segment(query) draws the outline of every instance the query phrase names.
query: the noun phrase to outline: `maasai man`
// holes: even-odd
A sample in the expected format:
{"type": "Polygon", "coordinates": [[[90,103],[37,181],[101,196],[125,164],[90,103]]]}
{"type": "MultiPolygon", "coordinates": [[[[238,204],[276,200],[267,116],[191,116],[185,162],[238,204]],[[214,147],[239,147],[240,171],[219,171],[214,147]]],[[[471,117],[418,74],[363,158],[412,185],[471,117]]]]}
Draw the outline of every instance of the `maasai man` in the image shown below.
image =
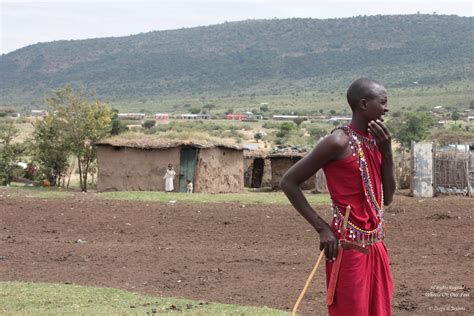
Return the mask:
{"type": "Polygon", "coordinates": [[[351,208],[345,239],[369,249],[369,254],[365,254],[353,249],[346,249],[341,254],[341,259],[333,303],[328,306],[329,315],[352,315],[356,316],[367,315],[373,316],[391,315],[391,303],[393,286],[387,250],[382,240],[384,236],[383,206],[391,203],[394,195],[395,185],[390,133],[384,123],[384,114],[388,112],[387,91],[380,83],[362,77],[352,83],[347,92],[347,100],[353,114],[350,124],[335,129],[331,134],[320,141],[312,151],[287,171],[281,181],[281,187],[294,207],[314,228],[319,233],[320,249],[324,251],[326,258],[326,279],[329,284],[333,263],[338,253],[338,241],[346,208],[349,204],[351,208]],[[334,216],[330,224],[326,223],[309,204],[300,188],[301,184],[322,168],[325,173],[328,187],[332,200],[334,216]]]}

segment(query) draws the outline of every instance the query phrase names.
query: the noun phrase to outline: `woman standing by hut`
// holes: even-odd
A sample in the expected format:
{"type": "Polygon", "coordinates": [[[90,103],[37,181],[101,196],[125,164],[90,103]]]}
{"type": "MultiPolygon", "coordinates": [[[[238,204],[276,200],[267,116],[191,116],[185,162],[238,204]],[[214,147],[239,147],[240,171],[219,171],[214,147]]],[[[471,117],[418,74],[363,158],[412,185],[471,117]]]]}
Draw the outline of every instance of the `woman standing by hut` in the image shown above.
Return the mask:
{"type": "Polygon", "coordinates": [[[176,174],[177,173],[173,170],[173,166],[172,164],[168,164],[168,169],[167,169],[165,174],[163,177],[164,180],[165,178],[165,192],[170,192],[174,191],[174,178],[176,174]]]}

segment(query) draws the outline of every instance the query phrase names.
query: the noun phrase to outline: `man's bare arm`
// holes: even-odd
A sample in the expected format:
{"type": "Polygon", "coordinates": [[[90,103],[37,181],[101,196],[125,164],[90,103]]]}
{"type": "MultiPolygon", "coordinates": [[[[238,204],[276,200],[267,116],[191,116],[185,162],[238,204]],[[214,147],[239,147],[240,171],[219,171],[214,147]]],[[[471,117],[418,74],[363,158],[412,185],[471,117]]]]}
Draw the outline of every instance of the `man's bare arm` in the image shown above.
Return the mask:
{"type": "Polygon", "coordinates": [[[307,155],[290,168],[281,179],[280,186],[294,207],[315,229],[320,235],[320,250],[325,249],[326,258],[333,259],[337,256],[337,240],[328,223],[323,220],[309,204],[300,187],[302,183],[313,175],[327,163],[332,160],[342,158],[348,147],[348,137],[342,132],[337,131],[324,139],[307,155]]]}

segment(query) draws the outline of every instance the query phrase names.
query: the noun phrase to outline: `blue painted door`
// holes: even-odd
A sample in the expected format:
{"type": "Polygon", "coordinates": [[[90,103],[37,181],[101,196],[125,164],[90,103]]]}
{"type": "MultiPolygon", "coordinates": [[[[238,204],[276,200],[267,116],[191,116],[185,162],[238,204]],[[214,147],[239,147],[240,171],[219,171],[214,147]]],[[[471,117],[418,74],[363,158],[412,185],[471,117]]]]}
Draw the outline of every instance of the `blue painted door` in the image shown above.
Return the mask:
{"type": "Polygon", "coordinates": [[[194,183],[195,167],[197,159],[197,153],[198,149],[194,148],[182,148],[180,155],[180,163],[179,186],[179,192],[186,192],[187,180],[191,180],[194,183]]]}

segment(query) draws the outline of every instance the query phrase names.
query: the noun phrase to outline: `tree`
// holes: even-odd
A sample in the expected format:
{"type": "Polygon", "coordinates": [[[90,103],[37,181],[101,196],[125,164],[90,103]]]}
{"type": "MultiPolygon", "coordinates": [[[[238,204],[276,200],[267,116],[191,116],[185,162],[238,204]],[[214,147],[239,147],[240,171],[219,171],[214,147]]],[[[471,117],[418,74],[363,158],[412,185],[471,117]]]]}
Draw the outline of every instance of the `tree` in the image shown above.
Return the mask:
{"type": "Polygon", "coordinates": [[[305,119],[301,117],[298,117],[294,119],[293,118],[293,122],[298,126],[300,126],[303,121],[304,123],[305,119]]]}
{"type": "Polygon", "coordinates": [[[51,113],[42,120],[37,120],[34,126],[34,138],[35,142],[34,149],[34,158],[39,164],[39,171],[49,182],[52,186],[56,185],[60,185],[62,179],[66,177],[69,166],[69,158],[71,155],[71,146],[66,140],[66,134],[63,128],[63,123],[56,113],[51,113]]]}
{"type": "Polygon", "coordinates": [[[257,143],[263,138],[263,136],[261,132],[258,132],[254,134],[254,139],[255,139],[257,143]]]}
{"type": "Polygon", "coordinates": [[[320,139],[320,138],[325,136],[328,133],[325,130],[317,127],[312,127],[308,129],[308,133],[310,134],[313,139],[320,139]]]}
{"type": "Polygon", "coordinates": [[[120,134],[129,130],[129,129],[125,123],[121,120],[118,117],[118,110],[114,109],[112,111],[113,113],[111,127],[111,135],[116,135],[120,134]]]}
{"type": "Polygon", "coordinates": [[[392,134],[394,139],[398,141],[404,149],[410,149],[412,141],[418,142],[426,138],[429,134],[430,128],[434,126],[434,121],[430,114],[425,112],[415,112],[411,113],[406,113],[399,119],[394,119],[390,120],[387,124],[392,134]]]}
{"type": "Polygon", "coordinates": [[[113,114],[111,108],[107,104],[89,99],[93,96],[84,92],[76,93],[69,85],[58,90],[54,91],[53,96],[46,100],[49,105],[55,112],[62,126],[64,133],[64,140],[70,147],[78,162],[81,191],[82,189],[86,193],[88,185],[87,181],[89,170],[96,158],[96,153],[94,144],[103,138],[109,135],[111,130],[111,123],[113,114]]]}
{"type": "Polygon", "coordinates": [[[262,112],[266,112],[270,109],[269,108],[268,104],[264,103],[262,103],[260,107],[260,111],[262,112]]]}
{"type": "Polygon", "coordinates": [[[289,132],[295,128],[295,125],[291,122],[285,122],[281,124],[280,129],[280,130],[285,132],[289,132]]]}
{"type": "Polygon", "coordinates": [[[156,125],[156,121],[154,120],[146,120],[142,125],[142,127],[146,129],[150,129],[154,127],[156,125]]]}
{"type": "Polygon", "coordinates": [[[456,111],[454,111],[451,115],[451,119],[455,121],[455,125],[457,121],[458,120],[460,119],[460,114],[456,111]]]}
{"type": "Polygon", "coordinates": [[[216,105],[212,104],[209,104],[209,103],[205,105],[204,104],[203,109],[205,109],[209,111],[210,114],[211,110],[212,110],[216,108],[216,105]]]}
{"type": "Polygon", "coordinates": [[[19,131],[13,124],[13,121],[7,121],[5,122],[1,122],[0,125],[0,143],[6,146],[10,145],[13,139],[18,135],[19,131]]]}
{"type": "Polygon", "coordinates": [[[12,142],[14,138],[18,135],[18,129],[13,126],[13,122],[8,122],[6,123],[0,123],[0,182],[4,185],[9,184],[11,181],[12,173],[15,167],[15,164],[20,161],[21,157],[26,153],[27,148],[24,144],[14,143],[12,142]]]}

